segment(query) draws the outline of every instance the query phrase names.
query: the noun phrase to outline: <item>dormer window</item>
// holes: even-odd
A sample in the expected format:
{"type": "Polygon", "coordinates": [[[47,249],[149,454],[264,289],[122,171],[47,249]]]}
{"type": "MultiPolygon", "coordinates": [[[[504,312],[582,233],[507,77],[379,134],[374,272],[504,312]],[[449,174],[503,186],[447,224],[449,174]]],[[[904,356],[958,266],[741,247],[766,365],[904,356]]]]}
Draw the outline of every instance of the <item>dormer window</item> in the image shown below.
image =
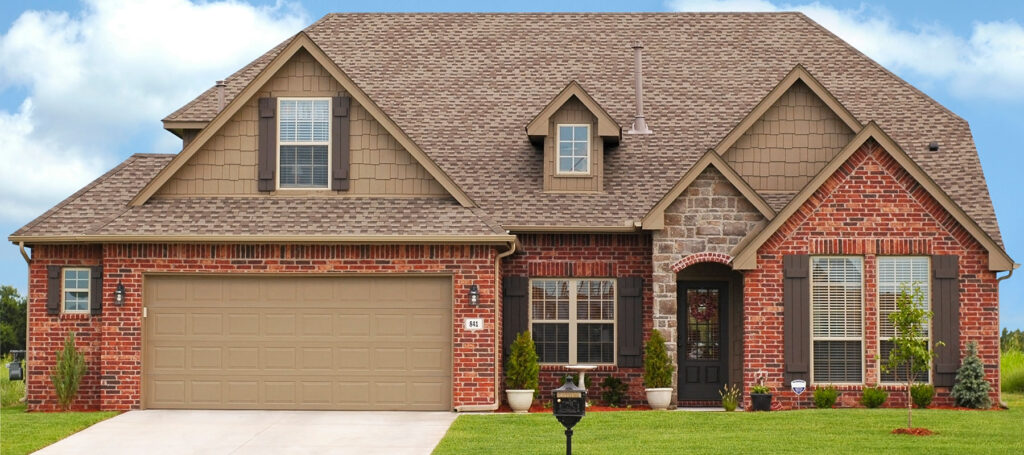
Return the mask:
{"type": "Polygon", "coordinates": [[[328,189],[330,180],[330,136],[331,102],[330,98],[280,98],[278,107],[279,117],[278,145],[279,189],[328,189]]]}
{"type": "Polygon", "coordinates": [[[580,124],[559,124],[557,128],[558,132],[558,174],[575,174],[586,175],[590,174],[590,125],[580,124]]]}

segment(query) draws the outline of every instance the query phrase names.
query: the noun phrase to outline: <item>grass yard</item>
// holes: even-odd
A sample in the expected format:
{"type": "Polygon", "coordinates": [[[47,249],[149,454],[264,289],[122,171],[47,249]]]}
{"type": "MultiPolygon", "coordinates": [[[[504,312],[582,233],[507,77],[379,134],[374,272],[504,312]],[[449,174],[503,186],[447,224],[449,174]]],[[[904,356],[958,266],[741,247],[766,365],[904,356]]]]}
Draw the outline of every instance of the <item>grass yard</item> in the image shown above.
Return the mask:
{"type": "MultiPolygon", "coordinates": [[[[1024,453],[1024,394],[1003,394],[1010,407],[1009,411],[914,410],[914,427],[926,427],[938,433],[928,438],[889,434],[891,430],[906,424],[906,411],[897,409],[855,409],[809,410],[763,413],[741,412],[730,413],[670,412],[609,412],[588,414],[576,427],[573,442],[573,451],[581,454],[727,453],[926,453],[930,455],[973,453],[1024,453]]],[[[551,414],[512,415],[461,415],[435,450],[435,454],[488,453],[565,453],[563,428],[551,414]]]]}
{"type": "Polygon", "coordinates": [[[26,413],[24,404],[18,403],[18,399],[24,395],[24,383],[20,381],[9,382],[6,362],[0,369],[0,395],[3,399],[0,415],[0,455],[27,454],[42,448],[96,423],[118,414],[117,412],[76,412],[54,413],[26,413]]]}

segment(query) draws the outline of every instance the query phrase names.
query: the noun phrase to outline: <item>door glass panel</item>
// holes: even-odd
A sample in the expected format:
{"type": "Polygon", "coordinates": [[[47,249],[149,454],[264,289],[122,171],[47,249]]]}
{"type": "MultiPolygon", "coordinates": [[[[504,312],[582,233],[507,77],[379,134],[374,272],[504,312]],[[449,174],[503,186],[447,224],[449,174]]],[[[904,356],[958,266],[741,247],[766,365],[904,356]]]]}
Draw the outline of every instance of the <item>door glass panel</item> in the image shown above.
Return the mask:
{"type": "Polygon", "coordinates": [[[687,359],[694,360],[717,361],[720,357],[719,290],[715,289],[691,288],[686,291],[686,351],[687,359]]]}

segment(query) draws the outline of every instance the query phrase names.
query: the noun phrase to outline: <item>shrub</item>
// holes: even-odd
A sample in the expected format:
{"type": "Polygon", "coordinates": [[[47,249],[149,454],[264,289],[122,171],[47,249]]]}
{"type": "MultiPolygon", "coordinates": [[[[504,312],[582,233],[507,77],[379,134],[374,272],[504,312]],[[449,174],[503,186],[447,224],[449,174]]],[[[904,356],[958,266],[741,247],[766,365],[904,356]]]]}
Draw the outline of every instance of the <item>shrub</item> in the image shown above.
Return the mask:
{"type": "Polygon", "coordinates": [[[827,409],[833,407],[837,400],[839,395],[838,390],[832,385],[821,387],[816,387],[813,396],[815,406],[820,409],[827,409]]]}
{"type": "Polygon", "coordinates": [[[68,409],[77,395],[81,379],[87,371],[84,355],[77,350],[74,340],[74,332],[70,332],[64,343],[63,350],[56,352],[56,361],[52,371],[51,378],[60,406],[64,409],[68,409]]]}
{"type": "Polygon", "coordinates": [[[764,385],[755,385],[751,386],[751,393],[754,394],[770,394],[771,390],[768,386],[764,385]]]}
{"type": "Polygon", "coordinates": [[[1,286],[0,291],[0,354],[6,355],[12,350],[24,350],[26,346],[27,304],[27,299],[19,295],[17,289],[12,286],[1,286]]]}
{"type": "Polygon", "coordinates": [[[1024,331],[1018,329],[1010,332],[1007,328],[1003,328],[1000,339],[1002,352],[1019,351],[1024,351],[1024,331]]]}
{"type": "Polygon", "coordinates": [[[865,387],[862,392],[861,404],[868,408],[877,408],[884,404],[888,397],[889,393],[880,387],[865,387]]]}
{"type": "Polygon", "coordinates": [[[1004,351],[1001,358],[1001,387],[1003,392],[1016,392],[1020,393],[1024,392],[1024,352],[1020,351],[1004,351]]]}
{"type": "Polygon", "coordinates": [[[613,376],[607,376],[600,384],[602,389],[601,396],[604,401],[610,406],[615,407],[621,406],[625,397],[628,387],[622,380],[613,376]]]}
{"type": "Polygon", "coordinates": [[[933,400],[935,392],[934,391],[934,387],[930,384],[920,383],[922,384],[915,384],[911,389],[912,404],[918,408],[927,408],[933,400]]]}
{"type": "Polygon", "coordinates": [[[977,354],[977,342],[967,343],[968,353],[961,366],[957,371],[955,384],[952,390],[952,396],[958,406],[974,408],[988,408],[992,405],[989,397],[991,386],[985,378],[983,365],[977,354]]]}
{"type": "Polygon", "coordinates": [[[722,404],[724,409],[729,412],[733,411],[737,408],[740,394],[740,388],[736,385],[731,385],[726,384],[719,392],[722,404]]]}
{"type": "Polygon", "coordinates": [[[644,365],[644,383],[646,388],[666,388],[671,386],[674,367],[666,349],[664,336],[657,330],[653,330],[650,338],[645,346],[644,365]]]}
{"type": "Polygon", "coordinates": [[[508,388],[524,390],[531,389],[536,390],[538,386],[539,372],[538,356],[536,352],[534,343],[529,332],[525,331],[518,334],[511,346],[509,357],[506,362],[506,384],[508,388]]]}

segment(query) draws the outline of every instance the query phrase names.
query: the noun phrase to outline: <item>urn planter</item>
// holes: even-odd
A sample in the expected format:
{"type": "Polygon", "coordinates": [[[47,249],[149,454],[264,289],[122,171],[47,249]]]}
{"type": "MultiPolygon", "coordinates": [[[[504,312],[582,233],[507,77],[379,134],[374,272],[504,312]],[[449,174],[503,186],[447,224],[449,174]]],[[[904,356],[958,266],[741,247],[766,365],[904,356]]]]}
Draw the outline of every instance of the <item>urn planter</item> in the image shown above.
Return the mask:
{"type": "Polygon", "coordinates": [[[648,403],[653,410],[663,410],[667,409],[670,403],[673,389],[671,387],[667,388],[649,388],[645,389],[648,403]]]}
{"type": "Polygon", "coordinates": [[[752,411],[771,411],[772,394],[751,393],[752,411]]]}
{"type": "Polygon", "coordinates": [[[532,405],[535,391],[532,389],[507,389],[506,392],[509,405],[514,412],[519,413],[527,413],[532,405]]]}

